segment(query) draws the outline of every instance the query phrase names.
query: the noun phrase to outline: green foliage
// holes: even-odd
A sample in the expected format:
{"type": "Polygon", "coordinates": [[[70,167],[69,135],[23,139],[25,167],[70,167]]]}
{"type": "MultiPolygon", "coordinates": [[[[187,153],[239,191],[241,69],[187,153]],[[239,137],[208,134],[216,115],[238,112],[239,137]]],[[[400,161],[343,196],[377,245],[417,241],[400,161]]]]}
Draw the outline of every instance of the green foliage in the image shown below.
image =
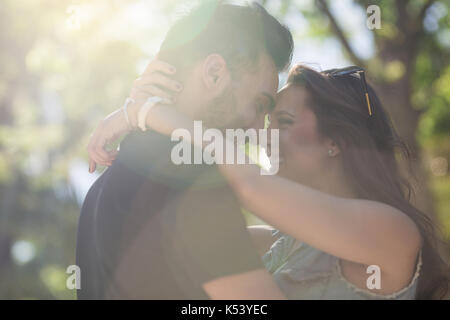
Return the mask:
{"type": "MultiPolygon", "coordinates": [[[[85,162],[87,138],[99,120],[122,103],[150,52],[155,53],[170,20],[168,16],[183,0],[151,1],[129,0],[106,1],[32,0],[3,0],[0,9],[0,168],[0,299],[73,299],[75,293],[65,288],[67,266],[75,263],[76,229],[80,207],[73,181],[73,170],[80,161],[85,162]],[[150,21],[142,25],[133,19],[143,13],[150,21]]],[[[428,27],[413,68],[411,98],[415,109],[423,112],[417,135],[430,158],[439,155],[450,160],[450,42],[449,2],[438,0],[425,17],[428,27]]],[[[265,2],[283,22],[306,19],[308,24],[293,30],[296,40],[334,38],[328,20],[312,1],[276,1],[265,2]]],[[[382,9],[382,29],[375,31],[374,36],[377,53],[383,41],[397,38],[399,32],[394,0],[375,1],[382,9]]],[[[439,214],[449,236],[450,184],[448,174],[433,181],[433,189],[439,214]]],[[[405,66],[403,61],[391,61],[387,65],[376,55],[367,62],[369,71],[394,83],[404,76],[405,66]]],[[[420,0],[410,0],[407,11],[417,14],[424,2],[420,0]]],[[[373,1],[353,1],[365,8],[373,1]]]]}
{"type": "MultiPolygon", "coordinates": [[[[153,42],[144,29],[137,35],[126,20],[125,12],[140,1],[115,1],[114,7],[109,1],[77,1],[45,0],[41,1],[4,0],[0,8],[0,93],[0,256],[5,258],[0,259],[0,298],[43,299],[73,299],[76,293],[66,288],[66,268],[75,263],[76,230],[80,207],[73,181],[73,170],[77,163],[86,159],[85,147],[90,133],[99,120],[118,106],[128,94],[132,81],[137,77],[141,61],[146,58],[145,44],[135,40],[153,42]]],[[[152,26],[149,33],[161,34],[160,26],[152,26]]]]}
{"type": "Polygon", "coordinates": [[[439,216],[439,219],[442,223],[441,227],[444,238],[447,242],[450,241],[450,180],[448,176],[446,177],[438,177],[433,180],[432,188],[434,194],[439,216]]]}

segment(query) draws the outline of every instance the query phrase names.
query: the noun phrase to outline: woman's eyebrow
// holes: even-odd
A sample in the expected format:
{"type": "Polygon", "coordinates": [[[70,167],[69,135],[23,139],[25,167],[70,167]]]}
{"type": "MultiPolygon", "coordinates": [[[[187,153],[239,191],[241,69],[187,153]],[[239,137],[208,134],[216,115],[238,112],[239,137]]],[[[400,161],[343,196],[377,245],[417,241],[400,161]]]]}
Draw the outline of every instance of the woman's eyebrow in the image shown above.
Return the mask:
{"type": "Polygon", "coordinates": [[[276,114],[277,115],[285,115],[289,116],[293,118],[295,118],[295,116],[289,112],[288,112],[284,110],[279,110],[281,111],[277,111],[276,114]]]}

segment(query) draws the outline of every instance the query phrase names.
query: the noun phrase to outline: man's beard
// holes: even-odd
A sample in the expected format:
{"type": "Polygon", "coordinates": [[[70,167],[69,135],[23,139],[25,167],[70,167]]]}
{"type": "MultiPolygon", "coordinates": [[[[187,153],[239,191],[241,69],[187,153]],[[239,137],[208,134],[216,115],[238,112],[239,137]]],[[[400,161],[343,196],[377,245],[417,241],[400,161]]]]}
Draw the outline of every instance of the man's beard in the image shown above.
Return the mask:
{"type": "Polygon", "coordinates": [[[222,94],[214,99],[211,103],[207,105],[204,111],[203,121],[207,127],[211,128],[215,128],[221,130],[229,128],[231,129],[236,128],[240,128],[242,125],[242,121],[239,116],[237,110],[237,103],[231,84],[222,94]]]}

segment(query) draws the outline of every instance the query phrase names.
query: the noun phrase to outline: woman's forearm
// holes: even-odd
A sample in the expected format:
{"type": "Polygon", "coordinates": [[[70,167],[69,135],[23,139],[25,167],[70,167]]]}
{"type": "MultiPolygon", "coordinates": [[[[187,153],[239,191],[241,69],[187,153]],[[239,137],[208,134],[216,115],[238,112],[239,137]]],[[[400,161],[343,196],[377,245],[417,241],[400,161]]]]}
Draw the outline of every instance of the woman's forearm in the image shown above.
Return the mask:
{"type": "Polygon", "coordinates": [[[147,127],[151,128],[156,131],[162,134],[166,135],[170,137],[175,129],[183,128],[187,130],[193,134],[194,127],[193,126],[193,121],[173,107],[168,105],[158,104],[151,109],[147,115],[146,119],[146,123],[147,127]]]}
{"type": "Polygon", "coordinates": [[[404,253],[420,241],[417,228],[408,217],[396,209],[384,204],[365,200],[340,198],[311,188],[278,176],[261,175],[259,166],[253,165],[219,164],[219,168],[237,194],[244,207],[274,227],[287,234],[318,249],[348,260],[365,264],[375,264],[389,267],[390,263],[398,257],[398,252],[404,253]]]}
{"type": "MultiPolygon", "coordinates": [[[[238,153],[246,159],[246,163],[250,163],[249,159],[241,148],[236,148],[233,141],[224,140],[222,153],[215,149],[216,164],[238,196],[244,207],[271,225],[301,241],[308,243],[318,249],[348,260],[365,264],[379,264],[395,257],[396,252],[404,251],[404,244],[416,239],[412,236],[417,230],[414,224],[404,214],[389,206],[371,201],[340,198],[308,187],[278,176],[266,175],[261,175],[261,167],[251,164],[229,164],[225,162],[227,148],[233,148],[236,160],[238,153]]],[[[160,133],[170,135],[176,128],[182,128],[190,131],[190,136],[194,137],[194,129],[193,122],[170,107],[162,106],[168,110],[154,108],[152,116],[147,118],[147,124],[160,133]]]]}

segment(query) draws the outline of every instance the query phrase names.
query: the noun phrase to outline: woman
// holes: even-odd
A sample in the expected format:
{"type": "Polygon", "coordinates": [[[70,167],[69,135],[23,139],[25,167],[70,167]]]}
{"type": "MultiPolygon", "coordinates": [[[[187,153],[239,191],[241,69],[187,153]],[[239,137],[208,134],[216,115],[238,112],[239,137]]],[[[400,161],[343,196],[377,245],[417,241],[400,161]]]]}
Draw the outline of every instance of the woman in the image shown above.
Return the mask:
{"type": "MultiPolygon", "coordinates": [[[[260,169],[254,165],[218,165],[239,198],[243,206],[279,230],[273,232],[267,227],[249,227],[263,258],[264,263],[289,299],[408,299],[441,298],[446,292],[449,278],[448,267],[437,253],[437,240],[433,226],[428,218],[408,202],[409,184],[400,176],[395,155],[395,151],[406,151],[404,145],[400,142],[373,89],[365,84],[364,74],[361,69],[334,70],[321,73],[300,65],[290,71],[286,86],[279,91],[276,106],[270,117],[270,127],[280,131],[280,168],[278,176],[260,175],[260,169]],[[368,281],[369,272],[380,271],[381,284],[368,281]]],[[[126,128],[125,117],[122,112],[115,112],[96,132],[90,142],[91,172],[95,167],[95,162],[108,165],[114,158],[114,153],[106,153],[102,148],[126,128]]],[[[168,106],[160,104],[152,109],[146,119],[146,125],[169,136],[175,128],[184,127],[192,130],[190,122],[168,106]]],[[[173,88],[166,76],[161,73],[147,87],[146,95],[160,96],[167,101],[173,88]]],[[[155,60],[148,68],[161,71],[169,66],[155,60]]],[[[136,123],[137,110],[129,110],[130,123],[136,123]]]]}

